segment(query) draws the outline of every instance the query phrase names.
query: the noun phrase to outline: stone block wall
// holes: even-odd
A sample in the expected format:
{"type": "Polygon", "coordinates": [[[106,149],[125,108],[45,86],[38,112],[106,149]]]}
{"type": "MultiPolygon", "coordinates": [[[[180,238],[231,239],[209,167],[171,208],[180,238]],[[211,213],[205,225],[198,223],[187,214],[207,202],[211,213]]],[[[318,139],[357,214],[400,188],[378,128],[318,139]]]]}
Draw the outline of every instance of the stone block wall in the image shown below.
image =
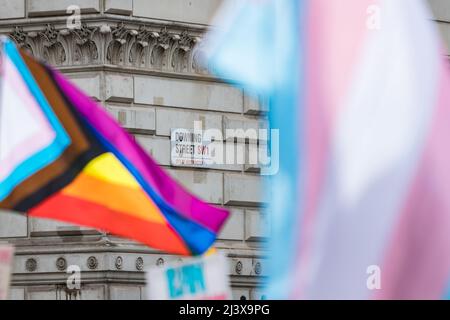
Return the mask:
{"type": "MultiPolygon", "coordinates": [[[[201,40],[213,13],[222,1],[218,0],[26,0],[0,0],[0,33],[9,35],[19,45],[34,55],[58,68],[88,95],[100,104],[127,129],[152,157],[186,188],[208,202],[231,209],[231,217],[219,236],[216,247],[228,255],[234,298],[263,299],[262,281],[265,277],[265,254],[262,243],[268,238],[259,226],[268,218],[260,192],[263,180],[257,169],[241,164],[218,165],[208,168],[183,168],[170,166],[170,135],[173,128],[194,128],[194,121],[201,121],[203,129],[216,129],[224,133],[226,129],[267,127],[267,104],[249,97],[241,90],[230,86],[210,75],[208,68],[201,61],[201,40]],[[70,29],[67,25],[67,7],[77,5],[81,10],[81,29],[70,29]]],[[[182,258],[162,253],[101,231],[48,220],[31,218],[25,216],[0,213],[0,242],[10,242],[16,244],[16,252],[11,299],[144,299],[144,268],[182,258]],[[66,288],[67,269],[71,264],[81,267],[82,287],[80,291],[71,291],[66,288]]]]}

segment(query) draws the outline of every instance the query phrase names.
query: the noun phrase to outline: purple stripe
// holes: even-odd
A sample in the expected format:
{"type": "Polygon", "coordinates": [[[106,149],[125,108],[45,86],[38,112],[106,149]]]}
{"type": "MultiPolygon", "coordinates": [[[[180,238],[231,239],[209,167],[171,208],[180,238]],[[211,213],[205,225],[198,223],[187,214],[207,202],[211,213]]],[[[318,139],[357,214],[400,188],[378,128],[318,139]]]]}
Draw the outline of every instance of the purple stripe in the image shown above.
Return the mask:
{"type": "Polygon", "coordinates": [[[68,81],[58,71],[53,71],[54,77],[60,88],[78,111],[96,130],[130,161],[154,190],[173,208],[183,216],[196,222],[216,233],[219,231],[229,214],[228,210],[212,206],[191,195],[160,168],[132,138],[124,129],[122,129],[112,117],[68,81]]]}

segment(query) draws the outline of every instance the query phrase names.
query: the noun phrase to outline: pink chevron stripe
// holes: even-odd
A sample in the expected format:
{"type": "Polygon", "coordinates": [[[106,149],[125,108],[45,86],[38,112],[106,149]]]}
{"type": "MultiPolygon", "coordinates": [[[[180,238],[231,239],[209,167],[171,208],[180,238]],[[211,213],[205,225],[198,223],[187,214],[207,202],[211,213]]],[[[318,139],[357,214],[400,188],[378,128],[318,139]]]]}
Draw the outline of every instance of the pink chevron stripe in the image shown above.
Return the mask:
{"type": "Polygon", "coordinates": [[[108,113],[98,106],[74,86],[67,81],[60,73],[53,71],[53,74],[61,89],[72,103],[78,110],[97,131],[111,143],[130,161],[146,180],[170,206],[185,217],[195,221],[213,232],[217,233],[228,216],[228,211],[217,207],[212,206],[189,194],[186,190],[179,185],[160,168],[131,137],[129,134],[124,131],[108,113]]]}
{"type": "Polygon", "coordinates": [[[382,283],[382,290],[376,292],[373,298],[384,299],[440,299],[444,295],[447,283],[450,276],[450,174],[450,150],[447,137],[450,137],[450,127],[447,122],[450,117],[449,103],[450,99],[450,78],[446,64],[443,63],[440,85],[440,94],[434,119],[422,159],[404,208],[393,235],[381,269],[382,283]]]}

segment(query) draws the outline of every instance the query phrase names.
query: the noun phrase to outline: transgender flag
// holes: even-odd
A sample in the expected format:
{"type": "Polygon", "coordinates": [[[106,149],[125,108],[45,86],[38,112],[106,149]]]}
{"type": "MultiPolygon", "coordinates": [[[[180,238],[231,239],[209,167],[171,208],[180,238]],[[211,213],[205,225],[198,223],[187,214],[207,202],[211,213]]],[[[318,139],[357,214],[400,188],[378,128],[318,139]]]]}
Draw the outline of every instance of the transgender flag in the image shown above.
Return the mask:
{"type": "Polygon", "coordinates": [[[273,298],[332,299],[437,299],[445,297],[450,277],[450,151],[448,144],[450,133],[450,75],[437,29],[423,0],[323,0],[301,1],[279,0],[248,0],[229,8],[216,18],[217,29],[210,35],[209,50],[210,61],[218,74],[227,78],[241,80],[243,86],[271,96],[271,127],[280,129],[280,171],[272,179],[274,194],[272,198],[273,231],[271,245],[271,278],[268,288],[273,298]]]}

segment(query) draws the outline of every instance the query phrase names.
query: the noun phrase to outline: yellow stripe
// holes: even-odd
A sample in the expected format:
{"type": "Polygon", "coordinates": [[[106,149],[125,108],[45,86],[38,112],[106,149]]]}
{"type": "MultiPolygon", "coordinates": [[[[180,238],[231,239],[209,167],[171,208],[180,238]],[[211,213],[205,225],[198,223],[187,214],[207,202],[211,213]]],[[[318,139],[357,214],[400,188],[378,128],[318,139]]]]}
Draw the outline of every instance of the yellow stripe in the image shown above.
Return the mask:
{"type": "Polygon", "coordinates": [[[130,173],[122,163],[111,153],[105,153],[94,159],[84,168],[83,173],[84,173],[99,180],[135,189],[140,189],[141,187],[137,181],[130,173]]]}
{"type": "Polygon", "coordinates": [[[61,191],[63,194],[95,203],[130,215],[139,218],[149,221],[163,224],[167,223],[159,209],[123,164],[111,153],[105,153],[92,160],[88,164],[74,181],[61,191]]]}

